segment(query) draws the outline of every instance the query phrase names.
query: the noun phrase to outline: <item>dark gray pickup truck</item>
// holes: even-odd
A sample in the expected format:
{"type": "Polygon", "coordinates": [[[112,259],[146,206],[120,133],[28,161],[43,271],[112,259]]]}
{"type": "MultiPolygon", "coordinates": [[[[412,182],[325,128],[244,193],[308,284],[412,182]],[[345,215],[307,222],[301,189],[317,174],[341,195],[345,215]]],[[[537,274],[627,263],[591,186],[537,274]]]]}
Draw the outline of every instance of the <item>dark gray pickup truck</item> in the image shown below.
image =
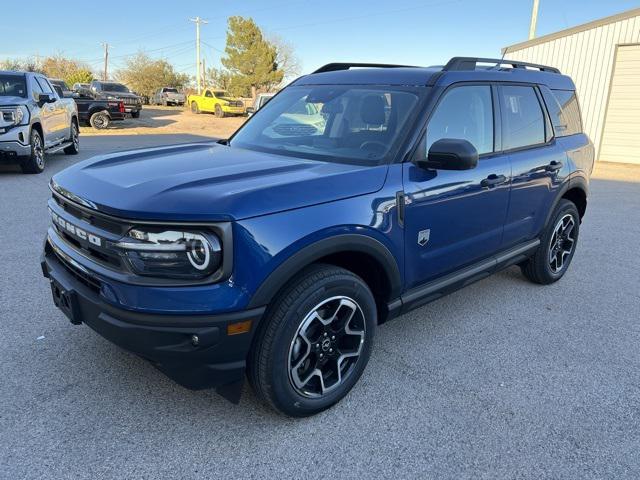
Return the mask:
{"type": "Polygon", "coordinates": [[[72,98],[62,98],[43,75],[30,72],[0,71],[0,162],[18,163],[24,173],[41,173],[45,167],[45,153],[52,153],[62,150],[67,154],[77,154],[79,150],[79,124],[77,106],[72,98]]]}

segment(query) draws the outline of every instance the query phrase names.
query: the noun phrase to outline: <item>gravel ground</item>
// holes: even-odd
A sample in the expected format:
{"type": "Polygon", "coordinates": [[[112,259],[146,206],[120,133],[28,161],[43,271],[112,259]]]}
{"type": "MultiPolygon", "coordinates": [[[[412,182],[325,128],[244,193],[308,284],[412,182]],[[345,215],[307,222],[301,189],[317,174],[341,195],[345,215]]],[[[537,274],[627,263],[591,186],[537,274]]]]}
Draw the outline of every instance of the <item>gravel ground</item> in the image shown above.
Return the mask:
{"type": "Polygon", "coordinates": [[[6,273],[0,277],[0,477],[9,479],[182,478],[559,478],[640,478],[640,260],[640,167],[599,165],[577,253],[566,277],[553,287],[528,284],[514,267],[380,327],[371,361],[359,384],[338,406],[311,419],[293,420],[276,415],[259,404],[247,386],[240,405],[234,406],[211,391],[192,392],[179,387],[142,360],[115,347],[85,326],[72,326],[53,305],[46,280],[41,276],[38,259],[48,220],[46,211],[47,183],[52,174],[82,158],[109,150],[201,139],[192,135],[121,135],[83,136],[80,157],[53,156],[44,175],[26,176],[9,167],[0,170],[1,265],[6,273]]]}

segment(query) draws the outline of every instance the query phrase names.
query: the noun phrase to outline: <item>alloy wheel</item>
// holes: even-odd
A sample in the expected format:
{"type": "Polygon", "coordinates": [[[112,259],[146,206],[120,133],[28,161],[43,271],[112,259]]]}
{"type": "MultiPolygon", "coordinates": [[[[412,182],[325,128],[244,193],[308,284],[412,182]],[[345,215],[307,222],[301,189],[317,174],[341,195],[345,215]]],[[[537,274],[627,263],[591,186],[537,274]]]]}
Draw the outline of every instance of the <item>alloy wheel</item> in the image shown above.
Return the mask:
{"type": "Polygon", "coordinates": [[[288,368],[291,384],[298,393],[307,397],[321,397],[334,390],[349,377],[358,361],[364,343],[366,326],[363,312],[357,302],[347,296],[337,296],[325,300],[312,309],[303,319],[291,343],[288,358],[288,368]]]}
{"type": "Polygon", "coordinates": [[[72,123],[71,130],[72,128],[72,142],[75,149],[77,152],[79,149],[79,139],[78,128],[75,123],[72,123]]]}
{"type": "Polygon", "coordinates": [[[45,165],[44,156],[44,150],[41,139],[39,135],[35,134],[32,139],[33,145],[33,153],[35,160],[36,164],[40,169],[44,169],[45,165]]]}
{"type": "Polygon", "coordinates": [[[575,222],[574,217],[570,214],[566,214],[559,220],[554,229],[549,246],[549,266],[554,274],[560,273],[565,265],[566,260],[572,253],[575,243],[575,222]]]}

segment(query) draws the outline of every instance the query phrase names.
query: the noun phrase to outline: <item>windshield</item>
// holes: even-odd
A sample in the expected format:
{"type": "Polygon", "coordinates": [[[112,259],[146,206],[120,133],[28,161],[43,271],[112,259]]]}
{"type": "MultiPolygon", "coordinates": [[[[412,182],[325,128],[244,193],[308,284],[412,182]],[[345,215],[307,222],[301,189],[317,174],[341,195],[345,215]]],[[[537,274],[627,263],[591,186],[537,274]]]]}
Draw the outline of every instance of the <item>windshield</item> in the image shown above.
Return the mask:
{"type": "Polygon", "coordinates": [[[175,88],[165,88],[164,87],[163,92],[168,93],[178,93],[178,90],[175,88]]]}
{"type": "Polygon", "coordinates": [[[102,82],[101,87],[103,91],[119,92],[126,93],[130,93],[129,89],[123,85],[118,83],[103,83],[102,82]]]}
{"type": "Polygon", "coordinates": [[[393,153],[403,128],[414,113],[419,100],[418,89],[406,87],[374,86],[335,86],[320,85],[310,86],[290,87],[272,99],[251,118],[232,138],[230,144],[244,148],[280,154],[327,161],[343,161],[374,165],[381,163],[393,153]]]}
{"type": "Polygon", "coordinates": [[[26,84],[24,75],[14,75],[0,74],[0,96],[9,96],[26,97],[26,84]]]}
{"type": "Polygon", "coordinates": [[[229,98],[230,96],[228,92],[224,91],[214,91],[213,93],[216,98],[229,98]]]}

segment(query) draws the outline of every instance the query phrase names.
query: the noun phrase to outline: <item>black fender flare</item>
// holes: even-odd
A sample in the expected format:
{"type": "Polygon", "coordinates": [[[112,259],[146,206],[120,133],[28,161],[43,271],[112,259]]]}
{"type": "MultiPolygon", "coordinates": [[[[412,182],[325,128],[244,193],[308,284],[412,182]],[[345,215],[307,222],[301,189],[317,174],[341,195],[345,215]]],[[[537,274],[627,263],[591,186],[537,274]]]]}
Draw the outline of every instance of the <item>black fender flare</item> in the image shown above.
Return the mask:
{"type": "Polygon", "coordinates": [[[386,246],[379,241],[369,236],[356,234],[342,234],[318,241],[300,250],[288,258],[271,272],[253,295],[247,307],[249,309],[266,305],[270,302],[287,281],[304,268],[321,258],[335,253],[356,251],[370,255],[381,263],[391,285],[390,298],[395,298],[400,295],[402,284],[401,274],[395,258],[386,246]]]}
{"type": "Polygon", "coordinates": [[[554,212],[558,204],[563,197],[566,193],[568,191],[572,189],[579,189],[583,191],[586,197],[588,194],[588,182],[583,176],[579,175],[573,175],[564,182],[559,189],[554,200],[552,205],[547,214],[544,226],[545,229],[551,220],[554,212]]]}

